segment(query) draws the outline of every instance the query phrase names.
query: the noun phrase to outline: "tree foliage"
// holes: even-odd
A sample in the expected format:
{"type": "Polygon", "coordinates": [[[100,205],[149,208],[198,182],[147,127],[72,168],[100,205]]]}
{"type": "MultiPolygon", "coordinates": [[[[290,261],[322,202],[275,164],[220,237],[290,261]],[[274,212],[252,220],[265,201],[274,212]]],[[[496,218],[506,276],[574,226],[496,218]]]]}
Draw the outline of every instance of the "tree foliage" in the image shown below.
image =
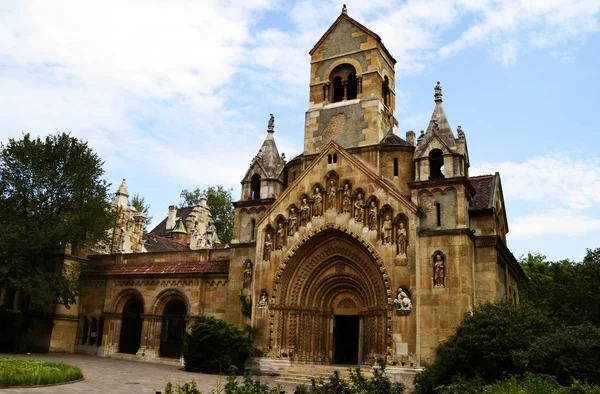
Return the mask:
{"type": "Polygon", "coordinates": [[[232,189],[227,190],[220,185],[215,186],[211,186],[203,190],[197,188],[191,191],[184,189],[180,195],[182,199],[182,206],[194,206],[198,204],[202,195],[206,195],[208,205],[210,209],[219,238],[222,243],[228,243],[232,240],[233,233],[234,211],[232,193],[232,189]]]}
{"type": "Polygon", "coordinates": [[[146,227],[150,225],[152,221],[153,217],[149,214],[150,204],[146,205],[145,200],[146,199],[137,193],[132,196],[130,205],[131,205],[136,208],[137,211],[140,212],[144,213],[146,217],[145,225],[146,227]]]}
{"type": "MultiPolygon", "coordinates": [[[[70,244],[74,251],[103,246],[110,241],[108,231],[114,224],[114,216],[108,209],[108,185],[103,179],[102,161],[85,143],[65,133],[34,139],[28,133],[18,140],[10,139],[6,145],[0,145],[0,288],[11,288],[19,292],[23,301],[21,308],[24,316],[28,316],[30,308],[41,309],[49,304],[59,302],[67,307],[74,302],[80,290],[79,267],[63,264],[62,254],[70,244]]],[[[24,318],[25,331],[29,320],[24,318]]]]}
{"type": "Polygon", "coordinates": [[[185,336],[183,355],[185,362],[185,370],[193,372],[216,373],[223,373],[229,371],[232,366],[243,371],[244,364],[250,353],[256,350],[252,344],[252,335],[255,331],[251,327],[241,330],[223,320],[207,316],[203,316],[194,322],[185,336]]]}

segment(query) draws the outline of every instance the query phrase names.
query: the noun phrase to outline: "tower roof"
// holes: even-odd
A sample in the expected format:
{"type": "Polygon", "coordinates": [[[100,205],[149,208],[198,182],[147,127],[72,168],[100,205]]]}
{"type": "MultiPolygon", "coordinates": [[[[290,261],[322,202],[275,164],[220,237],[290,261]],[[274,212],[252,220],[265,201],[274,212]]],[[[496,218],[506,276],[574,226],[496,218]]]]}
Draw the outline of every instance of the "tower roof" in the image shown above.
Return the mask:
{"type": "Polygon", "coordinates": [[[118,189],[116,194],[120,194],[122,195],[129,196],[125,179],[124,178],[118,189]]]}
{"type": "Polygon", "coordinates": [[[442,106],[442,87],[439,80],[435,88],[434,100],[436,104],[431,118],[425,135],[428,135],[434,133],[438,135],[447,146],[451,149],[456,149],[455,137],[454,136],[452,130],[442,106]]]}
{"type": "Polygon", "coordinates": [[[261,147],[253,160],[253,164],[258,162],[267,177],[272,178],[277,178],[285,165],[285,162],[278,151],[274,138],[274,117],[271,113],[268,124],[267,135],[261,147]]]}
{"type": "Polygon", "coordinates": [[[379,35],[378,35],[354,19],[348,16],[348,11],[346,5],[344,4],[340,15],[323,35],[309,52],[310,55],[312,56],[317,49],[342,20],[345,20],[353,24],[358,28],[373,37],[378,42],[385,53],[395,65],[396,61],[387,49],[383,43],[379,35]]]}

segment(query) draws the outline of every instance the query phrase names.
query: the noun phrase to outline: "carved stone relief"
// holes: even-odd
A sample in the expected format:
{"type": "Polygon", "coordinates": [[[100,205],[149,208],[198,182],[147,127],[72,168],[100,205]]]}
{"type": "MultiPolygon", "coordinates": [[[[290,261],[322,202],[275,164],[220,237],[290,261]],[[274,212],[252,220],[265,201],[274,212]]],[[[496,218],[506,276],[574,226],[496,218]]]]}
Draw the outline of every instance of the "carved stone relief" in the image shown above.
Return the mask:
{"type": "Polygon", "coordinates": [[[445,261],[444,255],[440,252],[436,252],[434,255],[434,262],[433,266],[434,270],[433,280],[434,284],[434,287],[445,287],[445,261]]]}
{"type": "Polygon", "coordinates": [[[412,309],[412,302],[407,289],[399,287],[397,293],[396,300],[395,298],[394,303],[398,315],[409,315],[412,309]]]}

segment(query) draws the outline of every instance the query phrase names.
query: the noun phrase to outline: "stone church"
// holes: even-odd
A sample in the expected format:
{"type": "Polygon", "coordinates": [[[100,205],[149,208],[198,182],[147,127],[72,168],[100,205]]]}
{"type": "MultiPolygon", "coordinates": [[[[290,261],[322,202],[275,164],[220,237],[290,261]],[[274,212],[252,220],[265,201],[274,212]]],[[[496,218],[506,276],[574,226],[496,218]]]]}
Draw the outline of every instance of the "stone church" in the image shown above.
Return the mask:
{"type": "Polygon", "coordinates": [[[234,238],[228,246],[219,243],[206,199],[194,207],[169,207],[168,217],[149,233],[144,233],[144,215],[127,205],[128,192],[124,181],[112,205],[120,212],[120,225],[115,230],[112,251],[79,259],[93,267],[86,280],[87,293],[72,310],[57,310],[47,348],[145,360],[160,360],[180,357],[183,333],[196,316],[213,315],[239,326],[250,324],[260,329],[255,345],[262,350],[260,364],[371,364],[380,357],[397,366],[425,366],[433,361],[437,344],[449,335],[473,306],[488,299],[518,302],[518,284],[524,273],[506,245],[508,225],[499,174],[471,177],[466,135],[459,125],[453,130],[443,108],[443,90],[439,82],[434,86],[431,119],[419,136],[408,130],[401,139],[395,114],[395,60],[377,34],[349,16],[346,7],[311,50],[309,104],[305,119],[303,154],[286,161],[276,148],[274,116],[269,120],[265,140],[242,179],[241,199],[235,203],[234,238]],[[251,316],[241,312],[251,302],[251,316]]]}

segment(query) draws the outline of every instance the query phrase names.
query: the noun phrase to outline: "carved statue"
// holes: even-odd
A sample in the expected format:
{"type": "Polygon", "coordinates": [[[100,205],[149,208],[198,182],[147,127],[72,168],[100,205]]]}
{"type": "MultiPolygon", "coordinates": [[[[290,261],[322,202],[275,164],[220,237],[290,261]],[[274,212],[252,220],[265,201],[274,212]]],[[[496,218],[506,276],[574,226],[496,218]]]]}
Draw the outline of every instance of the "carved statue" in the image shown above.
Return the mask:
{"type": "Polygon", "coordinates": [[[368,224],[369,230],[376,230],[377,228],[377,216],[378,212],[377,211],[377,207],[375,201],[371,201],[370,205],[369,210],[368,224]]]}
{"type": "Polygon", "coordinates": [[[310,218],[310,207],[308,203],[308,201],[306,197],[302,198],[302,203],[300,209],[300,226],[304,225],[304,226],[309,222],[310,218]]]}
{"type": "Polygon", "coordinates": [[[285,229],[284,231],[283,223],[279,222],[281,223],[278,223],[277,235],[276,244],[276,250],[280,250],[283,249],[284,239],[284,235],[285,229]]]}
{"type": "Polygon", "coordinates": [[[358,222],[363,222],[364,212],[365,203],[364,202],[362,193],[359,192],[356,199],[354,206],[355,206],[355,221],[358,222]]]}
{"type": "Polygon", "coordinates": [[[439,80],[437,83],[434,89],[434,97],[435,101],[440,101],[441,103],[442,97],[442,86],[439,80]]]}
{"type": "Polygon", "coordinates": [[[247,289],[249,288],[252,280],[252,263],[249,261],[247,261],[244,267],[244,273],[243,286],[246,290],[247,289]]]}
{"type": "Polygon", "coordinates": [[[410,298],[406,293],[401,287],[399,287],[396,299],[394,300],[394,304],[395,304],[398,312],[402,314],[407,314],[411,311],[412,307],[412,302],[410,298]]]}
{"type": "Polygon", "coordinates": [[[214,222],[209,222],[209,225],[206,230],[204,235],[205,241],[205,246],[209,248],[213,246],[214,236],[215,231],[216,233],[216,228],[213,223],[214,222]]]}
{"type": "Polygon", "coordinates": [[[273,131],[274,129],[274,118],[273,114],[270,114],[270,118],[268,122],[268,131],[273,131]]]}
{"type": "Polygon", "coordinates": [[[119,252],[122,253],[124,253],[125,249],[126,231],[125,227],[122,227],[120,230],[119,248],[119,252]]]}
{"type": "Polygon", "coordinates": [[[398,250],[398,255],[402,256],[406,256],[407,254],[407,234],[405,226],[403,222],[399,223],[397,238],[398,250]]]}
{"type": "Polygon", "coordinates": [[[445,283],[445,265],[443,260],[443,256],[439,253],[435,255],[434,268],[434,287],[444,287],[445,283]]]}
{"type": "Polygon", "coordinates": [[[271,253],[273,247],[272,238],[270,233],[266,233],[266,240],[264,244],[263,255],[263,260],[267,262],[269,262],[271,253]]]}
{"type": "Polygon", "coordinates": [[[347,213],[350,211],[351,207],[351,193],[348,182],[344,185],[343,192],[343,213],[347,213]]]}
{"type": "Polygon", "coordinates": [[[313,211],[313,215],[316,216],[321,216],[323,212],[323,199],[319,187],[316,187],[315,190],[313,197],[314,204],[313,211]]]}
{"type": "Polygon", "coordinates": [[[293,236],[296,232],[298,227],[297,224],[297,215],[295,210],[296,209],[292,207],[290,210],[289,220],[288,221],[289,225],[289,229],[288,236],[293,236]]]}
{"type": "Polygon", "coordinates": [[[337,192],[336,185],[334,180],[331,180],[328,192],[328,209],[335,209],[336,196],[337,192]]]}
{"type": "Polygon", "coordinates": [[[460,125],[458,125],[457,129],[457,133],[459,138],[464,138],[465,136],[465,134],[463,130],[462,131],[462,126],[460,125]]]}
{"type": "Polygon", "coordinates": [[[382,238],[382,242],[384,245],[389,244],[391,243],[392,235],[392,221],[390,215],[386,215],[383,223],[381,232],[382,238]]]}
{"type": "Polygon", "coordinates": [[[262,290],[260,296],[259,301],[257,307],[260,309],[266,309],[268,305],[268,295],[266,291],[267,290],[262,290]]]}

